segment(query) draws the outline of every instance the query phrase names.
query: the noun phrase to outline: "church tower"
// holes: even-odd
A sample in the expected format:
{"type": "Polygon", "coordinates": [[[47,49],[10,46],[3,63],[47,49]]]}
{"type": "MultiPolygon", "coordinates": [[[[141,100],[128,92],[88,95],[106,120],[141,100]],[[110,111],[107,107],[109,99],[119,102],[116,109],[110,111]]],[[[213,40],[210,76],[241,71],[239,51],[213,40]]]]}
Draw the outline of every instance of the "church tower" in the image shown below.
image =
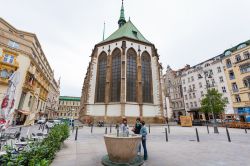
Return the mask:
{"type": "Polygon", "coordinates": [[[123,2],[120,12],[120,17],[118,21],[119,28],[106,39],[95,45],[83,84],[81,102],[80,120],[84,122],[104,120],[107,123],[115,123],[120,122],[122,118],[127,118],[129,123],[134,123],[136,118],[140,117],[148,123],[164,123],[164,113],[163,109],[164,97],[163,91],[162,76],[161,72],[162,68],[159,62],[159,56],[154,45],[146,39],[130,20],[126,21],[123,2]]]}

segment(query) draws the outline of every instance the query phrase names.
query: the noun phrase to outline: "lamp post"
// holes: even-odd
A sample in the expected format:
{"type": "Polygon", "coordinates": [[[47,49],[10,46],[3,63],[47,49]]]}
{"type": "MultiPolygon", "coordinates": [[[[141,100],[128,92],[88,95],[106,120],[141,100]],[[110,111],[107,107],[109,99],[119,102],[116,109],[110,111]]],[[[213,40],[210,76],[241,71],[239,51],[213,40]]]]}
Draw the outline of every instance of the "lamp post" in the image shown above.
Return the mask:
{"type": "MultiPolygon", "coordinates": [[[[209,104],[209,106],[211,110],[214,122],[214,126],[213,124],[214,129],[214,133],[219,133],[218,130],[217,122],[216,121],[214,111],[212,107],[212,102],[210,96],[208,96],[209,104]]],[[[200,71],[204,74],[204,77],[206,83],[206,87],[207,91],[209,90],[210,86],[207,80],[207,78],[212,78],[212,75],[207,72],[209,71],[205,71],[201,69],[200,71]]],[[[199,78],[203,78],[200,74],[199,73],[199,78]]],[[[213,99],[213,96],[212,97],[213,99]]]]}

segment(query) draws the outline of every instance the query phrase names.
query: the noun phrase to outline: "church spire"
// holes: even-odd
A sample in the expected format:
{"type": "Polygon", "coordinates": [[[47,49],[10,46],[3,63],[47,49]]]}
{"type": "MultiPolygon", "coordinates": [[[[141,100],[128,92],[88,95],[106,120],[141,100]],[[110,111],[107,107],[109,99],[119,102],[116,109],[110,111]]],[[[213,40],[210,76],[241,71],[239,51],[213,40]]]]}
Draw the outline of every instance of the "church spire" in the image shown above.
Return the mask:
{"type": "Polygon", "coordinates": [[[122,1],[122,6],[120,12],[120,17],[118,22],[119,26],[119,28],[125,24],[126,23],[124,11],[123,0],[122,1]]]}

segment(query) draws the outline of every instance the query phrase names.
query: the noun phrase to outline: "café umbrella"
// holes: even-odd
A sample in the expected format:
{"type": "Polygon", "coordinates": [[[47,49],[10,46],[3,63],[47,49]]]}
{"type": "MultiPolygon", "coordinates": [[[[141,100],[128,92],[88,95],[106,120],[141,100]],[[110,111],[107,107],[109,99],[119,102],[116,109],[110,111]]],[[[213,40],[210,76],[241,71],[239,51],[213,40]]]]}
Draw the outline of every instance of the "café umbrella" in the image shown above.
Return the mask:
{"type": "Polygon", "coordinates": [[[4,127],[2,128],[8,128],[9,124],[10,125],[13,118],[14,113],[14,109],[15,97],[16,88],[18,84],[20,81],[20,73],[19,71],[15,71],[10,77],[9,79],[8,86],[6,93],[4,96],[1,106],[1,111],[0,118],[4,123],[4,127]]]}

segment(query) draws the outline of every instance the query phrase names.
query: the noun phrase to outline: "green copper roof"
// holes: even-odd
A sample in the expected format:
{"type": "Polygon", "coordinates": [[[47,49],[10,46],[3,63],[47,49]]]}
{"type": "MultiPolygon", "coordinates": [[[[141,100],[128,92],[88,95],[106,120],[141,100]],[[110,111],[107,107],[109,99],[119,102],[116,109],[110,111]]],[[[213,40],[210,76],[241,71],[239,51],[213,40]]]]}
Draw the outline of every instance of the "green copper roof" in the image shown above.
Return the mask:
{"type": "Polygon", "coordinates": [[[225,50],[223,54],[224,54],[228,51],[232,52],[236,51],[239,46],[243,44],[247,44],[245,45],[248,46],[250,45],[250,40],[248,40],[246,41],[241,43],[229,49],[225,50]]]}
{"type": "Polygon", "coordinates": [[[122,5],[120,12],[120,16],[119,20],[125,20],[126,23],[125,17],[124,10],[123,2],[122,5]]]}
{"type": "Polygon", "coordinates": [[[124,37],[126,37],[137,40],[147,43],[151,44],[139,31],[130,20],[122,26],[112,34],[106,39],[103,41],[98,44],[100,44],[105,42],[110,41],[124,37]]]}
{"type": "Polygon", "coordinates": [[[70,101],[80,101],[81,98],[79,97],[75,97],[65,96],[61,96],[60,95],[59,100],[70,101]]]}

